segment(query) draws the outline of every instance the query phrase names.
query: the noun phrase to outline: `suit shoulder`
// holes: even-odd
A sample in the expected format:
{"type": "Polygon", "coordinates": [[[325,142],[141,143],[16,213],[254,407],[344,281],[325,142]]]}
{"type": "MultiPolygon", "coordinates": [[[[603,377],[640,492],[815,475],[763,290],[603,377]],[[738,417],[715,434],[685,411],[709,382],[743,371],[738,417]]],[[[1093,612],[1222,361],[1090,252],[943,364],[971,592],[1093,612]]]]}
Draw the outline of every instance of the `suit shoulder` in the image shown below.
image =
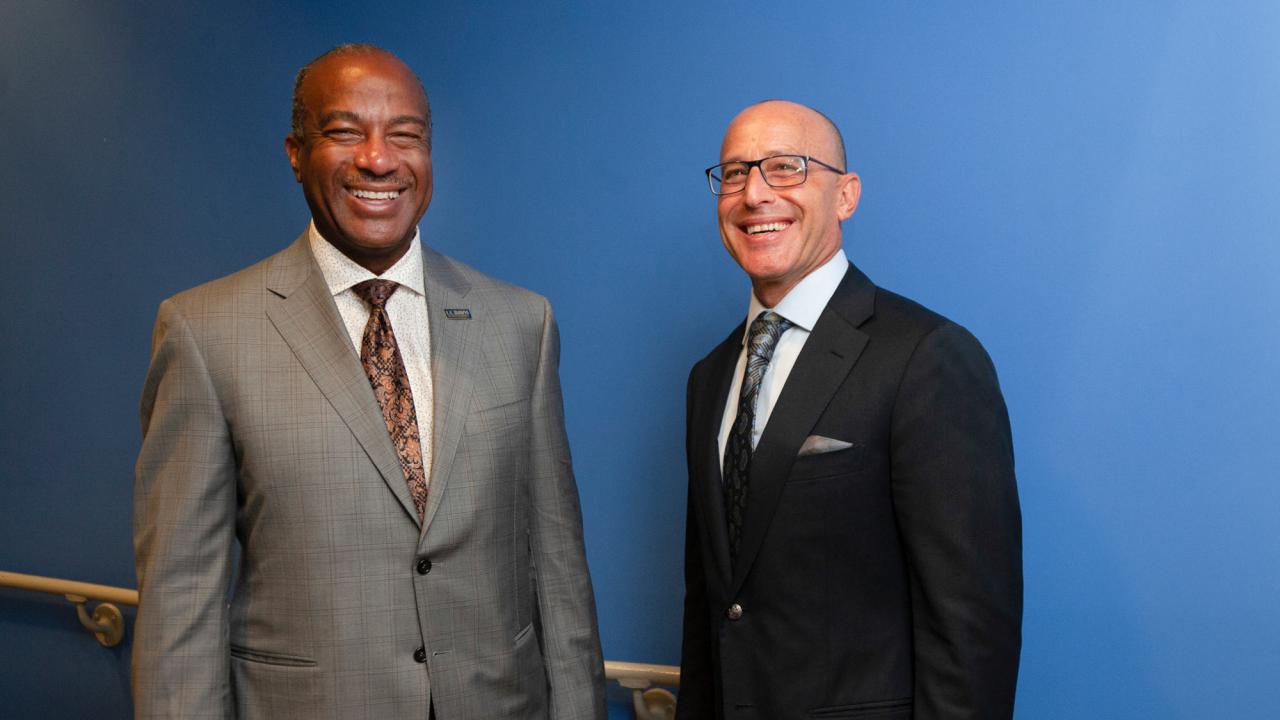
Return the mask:
{"type": "Polygon", "coordinates": [[[425,261],[436,265],[436,271],[452,275],[456,281],[461,280],[469,289],[466,297],[484,305],[487,311],[533,318],[540,324],[544,315],[550,311],[550,303],[544,296],[522,287],[492,276],[456,259],[433,251],[425,257],[425,261]]]}
{"type": "Polygon", "coordinates": [[[185,314],[216,311],[230,307],[242,307],[246,297],[253,294],[260,294],[266,287],[266,278],[271,267],[280,262],[285,251],[282,250],[249,266],[219,278],[211,280],[171,296],[166,302],[177,307],[185,314]]]}
{"type": "Polygon", "coordinates": [[[883,321],[888,324],[923,334],[927,334],[940,326],[952,323],[949,319],[911,299],[877,286],[875,298],[875,318],[883,321]]]}
{"type": "Polygon", "coordinates": [[[925,354],[941,352],[944,347],[948,353],[982,358],[984,363],[990,365],[989,356],[980,341],[964,326],[910,299],[887,290],[877,287],[875,316],[864,327],[868,333],[899,347],[906,357],[917,357],[922,350],[925,354]]]}
{"type": "Polygon", "coordinates": [[[875,312],[871,321],[865,326],[870,333],[893,333],[905,336],[917,341],[934,334],[949,335],[966,338],[978,345],[977,339],[965,327],[945,316],[913,300],[888,290],[876,286],[875,312]]]}

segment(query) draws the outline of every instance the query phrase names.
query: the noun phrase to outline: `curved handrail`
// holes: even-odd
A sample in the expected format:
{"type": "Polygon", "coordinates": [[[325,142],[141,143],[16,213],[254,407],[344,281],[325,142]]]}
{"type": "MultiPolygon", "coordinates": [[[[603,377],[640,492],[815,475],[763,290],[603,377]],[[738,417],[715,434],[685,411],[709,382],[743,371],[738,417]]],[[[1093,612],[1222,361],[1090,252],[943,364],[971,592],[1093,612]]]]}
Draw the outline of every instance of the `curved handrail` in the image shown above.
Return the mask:
{"type": "Polygon", "coordinates": [[[131,589],[4,571],[0,571],[0,586],[65,596],[70,595],[103,602],[109,602],[135,606],[139,603],[137,591],[131,589]]]}
{"type": "MultiPolygon", "coordinates": [[[[63,596],[75,605],[86,627],[98,634],[109,634],[115,631],[110,619],[98,616],[110,614],[109,608],[119,615],[111,603],[137,607],[139,603],[139,592],[132,589],[5,571],[0,571],[0,586],[63,596]],[[88,617],[83,605],[90,600],[102,603],[94,611],[93,621],[98,621],[97,626],[86,621],[88,617]]],[[[605,678],[618,682],[624,688],[642,690],[654,686],[679,687],[679,668],[673,666],[605,660],[605,678]]],[[[119,633],[123,633],[123,620],[119,617],[119,633]]]]}
{"type": "Polygon", "coordinates": [[[129,589],[4,571],[0,571],[0,586],[59,595],[75,605],[79,621],[85,628],[94,633],[99,643],[106,647],[112,647],[123,641],[125,626],[123,615],[115,603],[138,606],[138,591],[129,589]],[[86,603],[92,600],[98,602],[91,615],[86,608],[86,603]]]}

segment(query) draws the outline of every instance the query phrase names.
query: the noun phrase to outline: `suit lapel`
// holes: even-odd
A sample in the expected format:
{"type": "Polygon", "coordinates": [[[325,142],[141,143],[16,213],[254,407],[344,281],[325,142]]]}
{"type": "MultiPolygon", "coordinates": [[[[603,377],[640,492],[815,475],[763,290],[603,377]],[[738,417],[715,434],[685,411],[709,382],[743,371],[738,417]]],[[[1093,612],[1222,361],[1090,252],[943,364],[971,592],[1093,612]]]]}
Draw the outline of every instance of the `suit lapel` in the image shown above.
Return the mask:
{"type": "Polygon", "coordinates": [[[705,384],[705,392],[695,393],[696,405],[690,419],[693,430],[690,451],[692,461],[695,465],[693,493],[701,519],[699,525],[706,535],[704,542],[708,543],[715,559],[721,586],[727,587],[730,577],[730,566],[722,474],[718,438],[721,424],[738,357],[741,352],[744,325],[740,325],[708,357],[697,381],[705,384]]]}
{"type": "Polygon", "coordinates": [[[471,370],[477,361],[481,324],[487,321],[475,298],[466,298],[471,286],[448,258],[423,245],[425,282],[430,329],[433,395],[432,463],[423,533],[439,507],[450,477],[456,452],[465,424],[470,406],[473,376],[471,370]],[[467,315],[445,311],[467,309],[467,315]]]}
{"type": "Polygon", "coordinates": [[[303,367],[358,441],[413,521],[417,523],[417,515],[395,450],[357,353],[353,352],[351,342],[323,276],[311,253],[307,234],[303,233],[289,248],[279,254],[267,274],[267,288],[276,296],[268,298],[267,315],[303,367]]]}
{"type": "Polygon", "coordinates": [[[749,494],[739,555],[734,567],[731,594],[738,592],[760,548],[775,511],[777,502],[800,447],[857,361],[868,340],[867,335],[857,328],[874,312],[874,286],[852,263],[844,278],[816,323],[799,356],[776,403],[752,458],[749,482],[749,494]]]}

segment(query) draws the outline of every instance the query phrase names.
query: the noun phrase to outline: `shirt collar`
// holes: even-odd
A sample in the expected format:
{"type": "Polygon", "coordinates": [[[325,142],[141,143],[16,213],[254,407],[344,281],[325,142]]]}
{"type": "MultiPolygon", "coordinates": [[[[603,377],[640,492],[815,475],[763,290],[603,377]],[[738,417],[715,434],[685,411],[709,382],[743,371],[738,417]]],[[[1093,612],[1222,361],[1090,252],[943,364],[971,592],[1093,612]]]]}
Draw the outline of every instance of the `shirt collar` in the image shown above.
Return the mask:
{"type": "Polygon", "coordinates": [[[346,256],[320,234],[313,221],[308,230],[310,246],[332,295],[337,296],[362,281],[378,278],[391,280],[419,295],[425,295],[425,286],[422,253],[420,247],[420,237],[417,227],[408,250],[393,266],[380,276],[376,275],[346,256]]]}
{"type": "Polygon", "coordinates": [[[845,253],[841,247],[829,260],[806,276],[773,308],[767,308],[751,293],[746,324],[743,337],[744,344],[751,324],[761,312],[772,310],[796,326],[808,332],[812,331],[818,319],[838,287],[849,267],[849,263],[845,253]]]}

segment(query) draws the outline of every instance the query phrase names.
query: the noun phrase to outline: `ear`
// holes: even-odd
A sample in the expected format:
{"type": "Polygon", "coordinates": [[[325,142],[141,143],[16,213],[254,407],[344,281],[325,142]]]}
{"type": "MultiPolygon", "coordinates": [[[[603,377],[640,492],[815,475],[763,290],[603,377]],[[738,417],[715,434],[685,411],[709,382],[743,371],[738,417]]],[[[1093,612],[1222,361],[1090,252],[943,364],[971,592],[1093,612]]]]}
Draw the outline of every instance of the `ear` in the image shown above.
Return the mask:
{"type": "Polygon", "coordinates": [[[284,138],[284,148],[297,183],[302,181],[299,165],[299,153],[301,149],[301,144],[291,133],[284,138]]]}
{"type": "Polygon", "coordinates": [[[838,193],[837,210],[840,221],[847,220],[855,211],[860,198],[861,189],[860,178],[856,173],[850,172],[842,176],[838,181],[838,193]]]}

